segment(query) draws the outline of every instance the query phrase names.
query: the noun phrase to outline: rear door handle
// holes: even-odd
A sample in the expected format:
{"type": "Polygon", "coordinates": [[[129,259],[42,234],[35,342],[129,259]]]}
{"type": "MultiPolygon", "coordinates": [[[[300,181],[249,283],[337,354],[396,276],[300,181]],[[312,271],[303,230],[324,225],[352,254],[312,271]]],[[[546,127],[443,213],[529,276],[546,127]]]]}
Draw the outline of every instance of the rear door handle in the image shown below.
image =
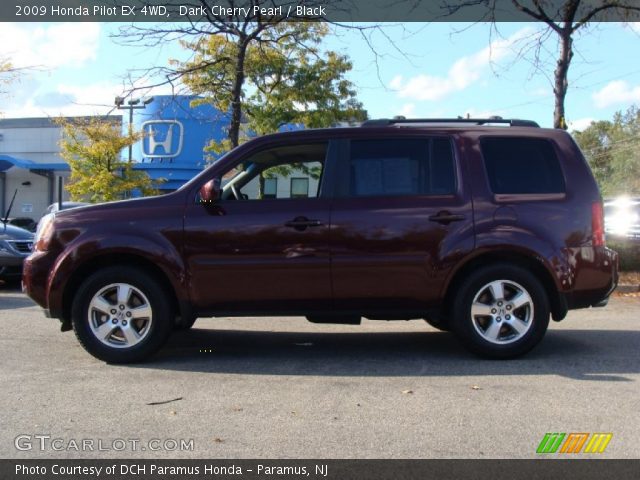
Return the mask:
{"type": "Polygon", "coordinates": [[[430,216],[427,218],[431,221],[447,225],[452,222],[464,220],[466,216],[458,214],[452,214],[447,211],[441,211],[436,214],[430,216]]]}
{"type": "Polygon", "coordinates": [[[304,231],[307,227],[313,227],[322,226],[322,222],[318,220],[313,219],[309,219],[303,216],[299,216],[290,221],[285,222],[285,227],[292,228],[298,231],[304,231]]]}

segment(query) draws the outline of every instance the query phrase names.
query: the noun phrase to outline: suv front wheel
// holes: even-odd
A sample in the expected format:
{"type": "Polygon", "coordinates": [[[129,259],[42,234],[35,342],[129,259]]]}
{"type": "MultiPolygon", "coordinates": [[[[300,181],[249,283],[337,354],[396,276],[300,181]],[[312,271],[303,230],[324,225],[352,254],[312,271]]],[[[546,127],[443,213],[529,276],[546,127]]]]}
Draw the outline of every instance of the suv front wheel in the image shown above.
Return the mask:
{"type": "Polygon", "coordinates": [[[462,342],[475,353],[490,358],[512,358],[526,353],[539,343],[547,330],[550,315],[547,295],[539,280],[528,271],[522,268],[505,264],[498,264],[484,267],[470,274],[460,287],[453,306],[453,329],[462,342]]]}
{"type": "Polygon", "coordinates": [[[171,332],[174,318],[166,294],[158,282],[145,272],[127,267],[113,267],[96,272],[83,283],[75,296],[72,306],[72,322],[75,334],[84,348],[95,357],[110,363],[128,363],[142,360],[158,350],[165,342],[171,332]]]}

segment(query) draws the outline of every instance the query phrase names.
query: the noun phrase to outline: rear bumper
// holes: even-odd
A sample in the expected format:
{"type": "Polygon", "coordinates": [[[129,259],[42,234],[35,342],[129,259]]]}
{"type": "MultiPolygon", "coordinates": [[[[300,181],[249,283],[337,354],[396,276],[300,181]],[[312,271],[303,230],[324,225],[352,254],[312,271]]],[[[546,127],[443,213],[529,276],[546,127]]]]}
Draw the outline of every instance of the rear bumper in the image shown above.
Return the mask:
{"type": "Polygon", "coordinates": [[[619,258],[617,252],[605,247],[589,248],[589,250],[594,253],[587,255],[582,255],[579,272],[576,276],[575,287],[572,291],[566,294],[567,301],[569,309],[574,309],[592,307],[600,307],[606,305],[609,297],[618,285],[618,266],[619,258]]]}

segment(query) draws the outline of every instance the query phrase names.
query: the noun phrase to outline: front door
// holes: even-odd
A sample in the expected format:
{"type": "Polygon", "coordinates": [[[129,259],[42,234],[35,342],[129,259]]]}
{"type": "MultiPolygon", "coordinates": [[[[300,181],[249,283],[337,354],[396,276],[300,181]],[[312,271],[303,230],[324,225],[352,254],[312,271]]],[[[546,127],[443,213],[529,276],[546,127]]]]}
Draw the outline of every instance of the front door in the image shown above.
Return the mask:
{"type": "Polygon", "coordinates": [[[322,195],[328,144],[321,142],[294,146],[265,148],[238,163],[234,171],[224,172],[222,198],[212,205],[204,205],[196,199],[186,208],[185,225],[185,258],[188,264],[191,299],[197,311],[213,314],[302,313],[311,310],[320,311],[331,307],[330,259],[329,254],[330,200],[322,195]]]}

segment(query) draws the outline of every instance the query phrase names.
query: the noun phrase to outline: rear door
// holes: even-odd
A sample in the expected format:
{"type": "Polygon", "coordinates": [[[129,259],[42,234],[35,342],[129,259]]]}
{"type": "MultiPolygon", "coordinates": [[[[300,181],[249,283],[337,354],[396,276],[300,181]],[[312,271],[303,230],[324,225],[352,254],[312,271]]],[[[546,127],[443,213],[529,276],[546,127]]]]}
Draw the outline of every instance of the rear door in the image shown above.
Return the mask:
{"type": "Polygon", "coordinates": [[[442,295],[445,280],[453,265],[474,247],[472,206],[469,192],[463,185],[460,166],[453,139],[447,136],[390,136],[385,138],[378,135],[370,138],[354,138],[343,141],[331,218],[332,281],[335,308],[382,314],[387,310],[415,312],[437,303],[442,295]]]}

